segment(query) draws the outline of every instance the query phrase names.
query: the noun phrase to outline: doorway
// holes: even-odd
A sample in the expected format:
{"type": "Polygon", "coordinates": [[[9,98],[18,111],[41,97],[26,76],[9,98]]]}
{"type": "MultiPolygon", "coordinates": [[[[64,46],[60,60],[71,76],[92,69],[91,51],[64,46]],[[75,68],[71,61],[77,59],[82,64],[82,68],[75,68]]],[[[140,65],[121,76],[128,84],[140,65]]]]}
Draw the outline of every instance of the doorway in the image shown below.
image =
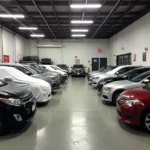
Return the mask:
{"type": "Polygon", "coordinates": [[[92,71],[97,71],[99,68],[99,58],[92,58],[92,71]]]}
{"type": "Polygon", "coordinates": [[[131,65],[132,64],[131,61],[131,53],[127,53],[129,54],[117,55],[116,58],[117,56],[116,63],[118,65],[131,65]]]}
{"type": "Polygon", "coordinates": [[[107,58],[100,58],[100,68],[108,66],[107,65],[107,58]]]}

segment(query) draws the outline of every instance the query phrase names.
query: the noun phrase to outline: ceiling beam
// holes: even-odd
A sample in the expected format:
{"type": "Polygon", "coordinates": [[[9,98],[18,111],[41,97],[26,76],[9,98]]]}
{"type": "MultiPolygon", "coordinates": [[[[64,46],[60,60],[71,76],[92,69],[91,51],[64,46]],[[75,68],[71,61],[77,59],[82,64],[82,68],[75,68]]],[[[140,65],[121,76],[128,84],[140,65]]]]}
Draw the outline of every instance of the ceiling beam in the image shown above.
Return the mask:
{"type": "Polygon", "coordinates": [[[49,0],[51,5],[52,5],[53,10],[55,17],[56,20],[58,24],[61,35],[63,35],[63,33],[61,29],[59,21],[56,13],[54,4],[52,3],[54,3],[53,0],[49,0]]]}
{"type": "Polygon", "coordinates": [[[32,0],[33,3],[37,9],[43,19],[47,26],[49,30],[52,34],[55,39],[56,39],[56,37],[50,27],[48,23],[42,13],[34,0],[32,0]]]}
{"type": "Polygon", "coordinates": [[[107,21],[108,19],[109,21],[109,19],[115,11],[121,4],[123,1],[124,0],[118,0],[114,7],[113,8],[105,19],[100,25],[96,31],[91,38],[95,38],[94,37],[97,33],[107,21]]]}
{"type": "MultiPolygon", "coordinates": [[[[55,0],[53,4],[55,6],[63,6],[61,7],[65,6],[68,6],[68,2],[67,0],[59,1],[55,0]]],[[[32,1],[30,1],[22,0],[18,2],[20,4],[18,5],[25,6],[33,6],[33,5],[32,1]]],[[[37,5],[44,6],[53,6],[48,4],[50,3],[46,0],[43,0],[41,1],[36,1],[37,5]]],[[[8,1],[4,0],[1,0],[1,3],[4,5],[11,5],[11,6],[15,5],[14,1],[12,0],[8,1]]],[[[105,6],[114,6],[116,2],[116,1],[107,0],[105,6]]],[[[122,4],[122,6],[126,6],[130,4],[129,3],[134,5],[135,3],[135,1],[124,1],[122,4]]],[[[150,4],[150,1],[146,0],[142,0],[140,3],[140,5],[146,5],[150,4]]],[[[97,0],[93,0],[89,2],[88,3],[88,4],[93,3],[98,3],[101,1],[97,0]]],[[[78,2],[73,2],[73,4],[83,4],[83,1],[76,1],[78,2]]]]}

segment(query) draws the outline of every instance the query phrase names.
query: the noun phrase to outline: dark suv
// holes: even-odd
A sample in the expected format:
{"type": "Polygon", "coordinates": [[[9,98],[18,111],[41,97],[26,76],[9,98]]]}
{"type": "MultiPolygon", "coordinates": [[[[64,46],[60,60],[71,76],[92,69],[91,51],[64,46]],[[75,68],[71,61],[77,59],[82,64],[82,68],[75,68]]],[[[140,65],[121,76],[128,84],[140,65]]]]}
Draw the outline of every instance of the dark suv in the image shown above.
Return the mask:
{"type": "Polygon", "coordinates": [[[83,66],[85,65],[79,64],[80,65],[76,64],[74,65],[73,66],[71,71],[71,75],[74,76],[84,76],[85,78],[86,73],[85,68],[87,68],[83,66]]]}

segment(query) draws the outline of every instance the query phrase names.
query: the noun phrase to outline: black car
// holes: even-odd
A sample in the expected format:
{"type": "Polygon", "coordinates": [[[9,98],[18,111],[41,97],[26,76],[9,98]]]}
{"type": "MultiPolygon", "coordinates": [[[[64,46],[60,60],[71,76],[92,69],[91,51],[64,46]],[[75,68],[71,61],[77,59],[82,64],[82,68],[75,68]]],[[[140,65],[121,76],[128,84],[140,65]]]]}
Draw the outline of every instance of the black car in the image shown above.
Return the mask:
{"type": "Polygon", "coordinates": [[[74,76],[85,76],[86,74],[85,68],[87,68],[83,66],[85,65],[80,64],[76,64],[74,65],[73,66],[71,71],[71,75],[74,76]]]}
{"type": "Polygon", "coordinates": [[[28,90],[18,86],[13,82],[11,81],[7,81],[10,79],[5,78],[5,80],[0,80],[0,134],[2,134],[6,131],[9,130],[15,130],[19,127],[21,127],[28,122],[31,121],[34,116],[36,112],[36,100],[33,96],[30,90],[29,92],[28,90]]]}
{"type": "Polygon", "coordinates": [[[107,84],[111,82],[122,80],[130,80],[135,77],[147,71],[150,71],[150,67],[139,67],[141,68],[136,68],[129,71],[123,74],[117,76],[111,77],[106,78],[102,80],[98,83],[98,90],[100,93],[103,87],[103,85],[107,84]]]}

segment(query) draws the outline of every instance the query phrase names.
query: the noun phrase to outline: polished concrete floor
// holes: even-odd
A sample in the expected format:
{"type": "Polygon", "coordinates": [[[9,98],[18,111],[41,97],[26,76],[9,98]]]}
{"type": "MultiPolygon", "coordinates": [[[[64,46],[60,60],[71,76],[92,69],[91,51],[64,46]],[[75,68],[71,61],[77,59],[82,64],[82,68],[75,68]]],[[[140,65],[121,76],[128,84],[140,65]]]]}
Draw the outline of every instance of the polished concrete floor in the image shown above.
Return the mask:
{"type": "Polygon", "coordinates": [[[145,133],[141,129],[137,128],[130,127],[121,122],[118,122],[115,111],[115,107],[108,104],[103,104],[97,90],[92,89],[92,87],[87,83],[86,79],[82,78],[70,78],[68,83],[61,88],[56,94],[54,94],[51,101],[47,106],[39,107],[36,115],[32,123],[27,130],[23,131],[19,133],[7,136],[0,138],[0,150],[51,150],[114,150],[139,150],[141,149],[146,150],[150,150],[150,134],[145,133]]]}

